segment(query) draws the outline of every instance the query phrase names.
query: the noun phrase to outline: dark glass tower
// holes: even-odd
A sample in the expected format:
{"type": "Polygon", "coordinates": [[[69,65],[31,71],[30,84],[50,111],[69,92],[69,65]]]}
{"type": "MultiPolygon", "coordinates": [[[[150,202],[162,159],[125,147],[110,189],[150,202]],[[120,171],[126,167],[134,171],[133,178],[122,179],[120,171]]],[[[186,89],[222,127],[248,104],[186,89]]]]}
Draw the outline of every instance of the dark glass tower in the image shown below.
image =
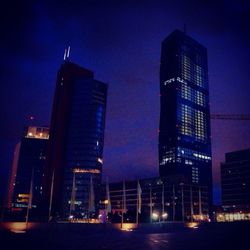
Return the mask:
{"type": "MultiPolygon", "coordinates": [[[[160,74],[160,108],[159,149],[159,162],[160,176],[171,176],[180,182],[188,183],[193,185],[208,186],[211,191],[212,184],[211,153],[210,126],[210,117],[209,100],[208,77],[207,52],[206,48],[179,30],[174,30],[162,43],[160,74]]],[[[211,193],[209,196],[211,205],[211,193]]]]}
{"type": "Polygon", "coordinates": [[[103,159],[103,153],[104,135],[107,89],[107,85],[94,79],[94,73],[68,61],[64,61],[58,73],[51,120],[48,158],[45,170],[45,197],[46,211],[50,210],[52,215],[59,215],[63,217],[67,217],[73,214],[87,218],[90,206],[89,201],[94,200],[91,211],[94,213],[97,209],[99,201],[99,190],[101,182],[101,178],[103,159]],[[95,197],[89,197],[90,189],[94,190],[95,197]]]}

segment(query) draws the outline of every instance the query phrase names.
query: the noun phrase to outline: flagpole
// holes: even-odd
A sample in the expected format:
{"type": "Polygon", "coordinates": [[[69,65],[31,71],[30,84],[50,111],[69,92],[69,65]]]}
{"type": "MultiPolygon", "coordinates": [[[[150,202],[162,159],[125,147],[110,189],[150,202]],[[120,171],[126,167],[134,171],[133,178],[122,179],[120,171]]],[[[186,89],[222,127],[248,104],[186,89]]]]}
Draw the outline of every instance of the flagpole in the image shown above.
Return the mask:
{"type": "Polygon", "coordinates": [[[70,209],[69,215],[71,215],[73,209],[74,211],[75,209],[75,171],[73,171],[73,175],[72,186],[71,196],[70,209]]]}
{"type": "Polygon", "coordinates": [[[139,194],[138,189],[139,181],[137,181],[137,192],[136,207],[136,224],[138,228],[138,217],[139,203],[139,194]]]}
{"type": "Polygon", "coordinates": [[[124,188],[123,186],[124,190],[123,188],[124,203],[124,213],[128,212],[127,211],[126,198],[126,184],[124,180],[124,188]]]}
{"type": "Polygon", "coordinates": [[[51,185],[50,196],[49,211],[49,215],[48,220],[50,221],[51,220],[51,216],[52,204],[53,196],[54,182],[54,175],[55,169],[53,169],[53,172],[51,185]]]}
{"type": "Polygon", "coordinates": [[[150,185],[150,223],[152,223],[152,205],[153,207],[152,200],[152,188],[150,185]]]}
{"type": "MultiPolygon", "coordinates": [[[[201,189],[199,186],[199,213],[200,217],[202,216],[202,210],[201,197],[201,189]]],[[[200,219],[201,219],[201,218],[200,218],[200,219]]]]}
{"type": "Polygon", "coordinates": [[[27,206],[26,221],[26,231],[28,228],[28,223],[29,211],[31,207],[32,209],[32,204],[33,188],[33,184],[34,172],[34,168],[32,168],[31,180],[30,185],[30,189],[28,202],[27,206]]]}
{"type": "Polygon", "coordinates": [[[95,203],[94,190],[93,183],[92,174],[90,177],[90,183],[89,202],[88,217],[90,217],[90,212],[95,213],[95,203]]]}
{"type": "Polygon", "coordinates": [[[138,195],[139,197],[138,192],[138,187],[137,190],[137,201],[136,214],[136,224],[138,228],[138,211],[139,203],[138,205],[139,202],[138,195]]]}
{"type": "Polygon", "coordinates": [[[123,187],[122,202],[122,207],[121,222],[121,228],[123,227],[124,219],[124,215],[126,208],[126,191],[125,186],[125,182],[123,179],[123,187]]]}
{"type": "Polygon", "coordinates": [[[107,219],[108,213],[112,212],[111,211],[111,203],[109,190],[108,177],[106,180],[106,199],[107,201],[105,205],[106,211],[106,217],[105,222],[107,219]]]}
{"type": "Polygon", "coordinates": [[[163,215],[165,211],[164,212],[165,208],[165,201],[164,197],[165,199],[164,194],[164,182],[162,185],[162,215],[163,215]]]}
{"type": "Polygon", "coordinates": [[[179,184],[181,185],[181,192],[182,206],[182,221],[184,222],[185,213],[184,208],[184,192],[183,187],[184,183],[179,184]]]}
{"type": "Polygon", "coordinates": [[[136,221],[137,226],[138,226],[139,220],[139,213],[141,213],[141,195],[142,191],[140,186],[139,179],[137,182],[137,202],[136,221]]]}
{"type": "Polygon", "coordinates": [[[191,222],[193,222],[193,197],[192,190],[192,186],[190,186],[190,204],[191,218],[191,222]]]}
{"type": "MultiPolygon", "coordinates": [[[[28,228],[28,220],[29,212],[29,208],[27,207],[26,220],[26,232],[28,228]]],[[[29,205],[28,204],[28,206],[29,206],[29,205]]]]}
{"type": "Polygon", "coordinates": [[[122,204],[121,217],[121,229],[123,226],[123,221],[124,217],[123,219],[124,205],[124,180],[123,182],[123,189],[122,200],[122,204]]]}
{"type": "Polygon", "coordinates": [[[173,221],[175,221],[175,188],[173,183],[173,221]]]}

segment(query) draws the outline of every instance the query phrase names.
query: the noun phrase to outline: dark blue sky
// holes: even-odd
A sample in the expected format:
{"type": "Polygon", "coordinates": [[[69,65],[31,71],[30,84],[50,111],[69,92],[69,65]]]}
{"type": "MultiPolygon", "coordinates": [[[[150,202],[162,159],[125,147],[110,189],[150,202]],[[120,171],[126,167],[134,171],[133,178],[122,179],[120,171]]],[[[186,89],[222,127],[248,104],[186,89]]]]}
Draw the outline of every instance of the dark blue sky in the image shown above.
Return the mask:
{"type": "MultiPolygon", "coordinates": [[[[2,193],[5,186],[15,144],[19,140],[28,115],[35,115],[34,125],[48,125],[49,121],[57,71],[62,62],[64,49],[67,45],[71,46],[71,61],[95,71],[95,78],[109,84],[106,124],[104,162],[104,178],[108,175],[110,180],[131,179],[158,175],[158,155],[157,151],[159,114],[159,69],[161,41],[176,28],[182,29],[185,22],[188,34],[208,48],[211,113],[250,113],[249,107],[250,85],[249,77],[250,61],[250,6],[249,1],[145,1],[70,1],[23,1],[3,3],[0,15],[1,30],[0,93],[0,117],[1,121],[0,138],[0,179],[2,193]]],[[[212,121],[212,142],[214,182],[217,188],[219,183],[219,163],[224,160],[224,153],[239,149],[250,148],[250,121],[217,121],[212,121]]]]}

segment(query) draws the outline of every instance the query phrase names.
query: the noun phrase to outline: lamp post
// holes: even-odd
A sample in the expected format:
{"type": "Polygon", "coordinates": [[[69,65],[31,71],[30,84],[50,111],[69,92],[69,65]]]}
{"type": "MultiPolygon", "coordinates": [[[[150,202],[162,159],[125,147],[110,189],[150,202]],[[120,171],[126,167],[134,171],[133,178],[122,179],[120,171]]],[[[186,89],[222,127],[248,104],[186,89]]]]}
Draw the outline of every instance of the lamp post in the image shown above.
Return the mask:
{"type": "Polygon", "coordinates": [[[165,212],[160,215],[158,212],[153,212],[151,218],[155,221],[161,222],[161,217],[163,222],[165,220],[166,220],[168,216],[168,213],[165,212]]]}
{"type": "Polygon", "coordinates": [[[185,218],[185,212],[184,208],[185,210],[184,203],[184,188],[183,190],[184,183],[180,183],[181,189],[181,197],[182,203],[181,201],[182,205],[182,222],[184,222],[185,218]]]}
{"type": "Polygon", "coordinates": [[[160,217],[158,213],[157,212],[153,212],[152,215],[152,219],[157,220],[158,220],[159,223],[160,221],[160,217]]]}
{"type": "Polygon", "coordinates": [[[162,215],[162,220],[165,221],[163,220],[167,219],[168,215],[165,211],[162,215]]]}
{"type": "Polygon", "coordinates": [[[175,221],[175,187],[173,183],[173,201],[172,199],[173,205],[172,203],[173,209],[173,221],[175,221]]]}
{"type": "Polygon", "coordinates": [[[193,208],[193,199],[192,186],[190,186],[190,210],[191,222],[193,222],[193,213],[194,215],[193,208]]]}
{"type": "Polygon", "coordinates": [[[152,212],[152,205],[153,207],[152,200],[152,188],[150,185],[150,223],[152,223],[152,217],[153,219],[152,212]]]}

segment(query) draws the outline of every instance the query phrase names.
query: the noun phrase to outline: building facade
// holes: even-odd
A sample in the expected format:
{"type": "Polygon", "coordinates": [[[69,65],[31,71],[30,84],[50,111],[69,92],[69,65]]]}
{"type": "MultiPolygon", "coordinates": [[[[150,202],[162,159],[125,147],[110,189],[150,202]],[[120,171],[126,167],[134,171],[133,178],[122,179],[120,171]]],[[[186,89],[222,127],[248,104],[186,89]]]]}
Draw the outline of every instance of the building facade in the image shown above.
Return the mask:
{"type": "Polygon", "coordinates": [[[141,190],[140,196],[140,205],[139,222],[177,221],[193,221],[208,220],[208,190],[207,186],[190,185],[182,183],[178,184],[171,178],[170,179],[163,177],[156,177],[154,178],[140,179],[139,181],[127,181],[108,184],[109,188],[107,189],[105,184],[103,184],[102,193],[102,200],[105,201],[109,198],[110,202],[110,210],[109,217],[113,223],[121,221],[121,214],[124,213],[124,222],[136,222],[136,214],[138,203],[138,182],[139,182],[141,190]],[[109,190],[109,194],[107,194],[107,190],[109,190]]]}
{"type": "Polygon", "coordinates": [[[206,48],[179,30],[175,30],[162,42],[161,53],[160,80],[160,115],[159,138],[159,171],[161,177],[167,177],[172,176],[180,182],[191,185],[207,186],[210,191],[210,205],[212,202],[212,177],[211,154],[210,123],[209,93],[208,84],[208,76],[207,53],[206,48]]]}
{"type": "Polygon", "coordinates": [[[65,218],[73,214],[84,217],[89,216],[89,211],[96,213],[99,201],[98,192],[100,188],[103,159],[103,154],[104,134],[107,92],[107,84],[96,80],[95,81],[93,72],[83,68],[67,60],[65,60],[58,72],[51,119],[49,147],[48,150],[48,157],[45,169],[44,194],[44,200],[45,208],[50,215],[58,215],[65,218]],[[94,192],[91,193],[96,197],[90,197],[92,183],[94,192]]]}
{"type": "Polygon", "coordinates": [[[49,133],[49,129],[45,127],[40,127],[30,126],[25,129],[24,135],[21,140],[17,145],[15,149],[11,172],[10,175],[8,193],[8,207],[15,211],[21,211],[27,209],[30,197],[32,200],[30,201],[32,208],[36,208],[40,205],[42,196],[42,188],[43,170],[46,157],[46,152],[48,143],[49,133]]]}
{"type": "Polygon", "coordinates": [[[236,212],[245,211],[250,212],[250,149],[238,151],[226,153],[225,158],[225,162],[221,164],[221,181],[222,201],[222,205],[224,209],[232,212],[236,212]]]}

